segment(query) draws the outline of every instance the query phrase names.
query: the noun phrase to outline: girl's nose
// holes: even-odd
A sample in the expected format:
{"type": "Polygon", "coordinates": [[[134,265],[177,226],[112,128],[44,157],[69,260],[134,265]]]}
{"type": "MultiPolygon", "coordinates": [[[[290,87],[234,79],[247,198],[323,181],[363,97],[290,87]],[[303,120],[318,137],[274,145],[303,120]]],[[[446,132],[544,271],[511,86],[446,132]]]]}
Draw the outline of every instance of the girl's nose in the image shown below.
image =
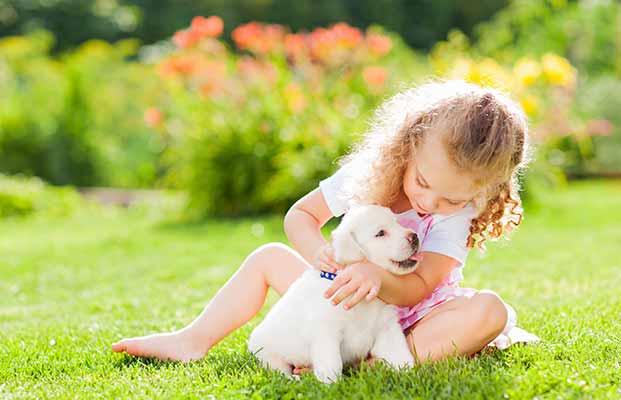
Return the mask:
{"type": "Polygon", "coordinates": [[[436,209],[437,205],[437,199],[433,196],[428,194],[428,195],[422,197],[419,201],[420,206],[424,208],[427,212],[432,212],[436,209]]]}

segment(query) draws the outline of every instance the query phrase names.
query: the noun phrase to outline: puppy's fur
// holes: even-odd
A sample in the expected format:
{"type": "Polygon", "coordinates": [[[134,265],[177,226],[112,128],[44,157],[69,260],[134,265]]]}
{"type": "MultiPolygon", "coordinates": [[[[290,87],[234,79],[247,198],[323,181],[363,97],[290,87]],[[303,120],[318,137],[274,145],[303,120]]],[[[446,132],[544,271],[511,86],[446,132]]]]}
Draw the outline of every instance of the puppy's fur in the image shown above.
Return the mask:
{"type": "MultiPolygon", "coordinates": [[[[323,294],[333,281],[320,277],[320,271],[309,269],[291,285],[289,289],[270,311],[266,317],[253,331],[248,341],[248,347],[264,365],[282,372],[292,378],[297,378],[292,373],[293,366],[311,366],[317,378],[324,383],[335,382],[341,374],[343,364],[366,358],[369,353],[375,358],[382,359],[389,365],[396,368],[413,365],[414,360],[398,321],[396,309],[377,298],[371,301],[364,300],[349,310],[343,310],[344,301],[335,307],[323,294]]],[[[415,270],[417,260],[412,259],[418,249],[418,239],[415,233],[399,225],[393,213],[385,207],[364,205],[352,208],[344,217],[340,225],[332,234],[332,242],[335,252],[335,258],[338,263],[349,264],[366,259],[396,274],[404,274],[415,270]]]]}

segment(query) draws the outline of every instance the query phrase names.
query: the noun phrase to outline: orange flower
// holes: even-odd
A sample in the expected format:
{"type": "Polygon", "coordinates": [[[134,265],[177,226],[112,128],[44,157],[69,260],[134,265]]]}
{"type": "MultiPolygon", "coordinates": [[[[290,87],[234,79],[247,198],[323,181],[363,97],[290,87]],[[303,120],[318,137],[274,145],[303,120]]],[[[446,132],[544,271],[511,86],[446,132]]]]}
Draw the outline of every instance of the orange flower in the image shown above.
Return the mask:
{"type": "Polygon", "coordinates": [[[216,37],[221,36],[223,29],[223,22],[221,18],[217,16],[211,16],[207,18],[200,16],[198,16],[192,19],[191,26],[192,31],[196,32],[199,36],[216,37]]]}
{"type": "Polygon", "coordinates": [[[370,66],[364,68],[362,72],[363,78],[368,86],[372,89],[379,89],[385,84],[387,77],[387,73],[385,69],[381,67],[375,66],[370,66]]]}
{"type": "Polygon", "coordinates": [[[304,34],[286,34],[285,37],[285,46],[286,52],[288,56],[294,59],[298,59],[304,56],[306,52],[306,42],[304,34]]]}
{"type": "Polygon", "coordinates": [[[282,43],[284,40],[285,31],[281,25],[274,24],[266,25],[254,22],[249,23],[235,28],[232,33],[233,39],[239,49],[248,50],[257,54],[264,54],[282,49],[282,43]]]}
{"type": "Polygon", "coordinates": [[[143,117],[146,124],[150,127],[155,127],[160,125],[163,121],[163,114],[159,109],[155,107],[152,107],[145,110],[144,113],[143,117]]]}
{"type": "Polygon", "coordinates": [[[296,114],[301,112],[305,109],[307,105],[307,101],[305,96],[300,86],[295,83],[289,83],[284,90],[284,96],[286,100],[287,105],[290,110],[296,114]]]}
{"type": "Polygon", "coordinates": [[[362,39],[362,34],[360,30],[352,27],[345,23],[338,23],[327,29],[325,28],[316,28],[310,35],[310,41],[311,53],[314,58],[326,63],[335,64],[339,64],[348,58],[349,53],[361,43],[362,39]]]}
{"type": "Polygon", "coordinates": [[[360,30],[356,28],[352,27],[345,23],[341,22],[336,24],[332,26],[331,30],[333,34],[336,38],[339,44],[345,47],[352,48],[356,47],[362,40],[362,34],[360,30]]]}
{"type": "Polygon", "coordinates": [[[200,40],[200,36],[195,31],[191,30],[182,30],[176,32],[173,37],[173,42],[177,47],[182,48],[187,48],[195,46],[200,40]]]}
{"type": "Polygon", "coordinates": [[[168,77],[178,75],[183,75],[190,74],[194,72],[196,68],[195,62],[187,57],[174,57],[163,60],[158,67],[158,72],[164,77],[168,77]]]}
{"type": "Polygon", "coordinates": [[[369,33],[366,37],[366,43],[371,53],[378,57],[380,57],[386,54],[390,51],[392,47],[392,43],[391,39],[386,36],[374,33],[369,33]]]}

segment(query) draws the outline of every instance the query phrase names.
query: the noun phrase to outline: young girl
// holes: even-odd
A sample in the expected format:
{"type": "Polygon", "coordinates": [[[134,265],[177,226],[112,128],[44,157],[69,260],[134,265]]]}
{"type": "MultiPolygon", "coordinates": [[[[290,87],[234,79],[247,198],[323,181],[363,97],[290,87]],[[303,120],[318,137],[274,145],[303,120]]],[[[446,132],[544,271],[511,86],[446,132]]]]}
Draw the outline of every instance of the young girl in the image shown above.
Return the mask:
{"type": "Polygon", "coordinates": [[[178,331],[123,340],[112,345],[112,350],[138,356],[185,361],[200,359],[220,340],[255,316],[262,307],[269,286],[281,294],[308,268],[338,271],[338,276],[324,295],[336,305],[344,301],[346,309],[376,296],[388,303],[398,305],[403,330],[416,360],[436,360],[453,355],[469,355],[479,351],[489,344],[505,347],[512,340],[535,340],[534,335],[516,336],[516,313],[493,292],[461,288],[462,273],[468,250],[490,238],[496,238],[520,224],[522,214],[517,189],[517,175],[527,162],[527,124],[520,107],[499,92],[460,81],[428,83],[396,95],[379,108],[371,128],[359,145],[341,161],[341,168],[291,207],[284,219],[285,232],[295,250],[277,242],[263,245],[249,255],[235,274],[218,292],[194,321],[178,331]],[[416,231],[421,241],[422,261],[413,273],[397,277],[366,261],[345,266],[336,263],[329,243],[324,240],[320,229],[330,218],[342,215],[352,202],[373,203],[388,207],[398,215],[401,224],[416,231]]]}

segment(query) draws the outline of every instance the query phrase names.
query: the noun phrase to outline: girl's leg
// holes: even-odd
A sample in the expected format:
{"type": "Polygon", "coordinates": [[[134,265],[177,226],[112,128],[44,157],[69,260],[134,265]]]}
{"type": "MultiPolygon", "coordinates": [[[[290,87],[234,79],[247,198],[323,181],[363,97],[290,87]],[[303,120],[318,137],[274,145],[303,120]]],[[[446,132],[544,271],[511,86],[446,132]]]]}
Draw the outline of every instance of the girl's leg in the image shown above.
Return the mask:
{"type": "Polygon", "coordinates": [[[418,322],[406,337],[418,362],[433,361],[456,355],[471,355],[481,350],[501,333],[506,325],[508,316],[506,307],[498,295],[490,291],[480,291],[471,297],[458,297],[439,306],[418,322]]]}
{"type": "Polygon", "coordinates": [[[125,339],[112,345],[112,350],[116,352],[124,351],[132,355],[146,357],[155,357],[161,359],[188,361],[202,358],[209,349],[230,333],[247,322],[259,312],[264,303],[268,288],[272,286],[281,296],[288,288],[306,269],[311,267],[303,257],[286,245],[278,243],[270,243],[260,247],[248,256],[237,271],[207,305],[199,316],[187,326],[175,332],[125,339]]]}

